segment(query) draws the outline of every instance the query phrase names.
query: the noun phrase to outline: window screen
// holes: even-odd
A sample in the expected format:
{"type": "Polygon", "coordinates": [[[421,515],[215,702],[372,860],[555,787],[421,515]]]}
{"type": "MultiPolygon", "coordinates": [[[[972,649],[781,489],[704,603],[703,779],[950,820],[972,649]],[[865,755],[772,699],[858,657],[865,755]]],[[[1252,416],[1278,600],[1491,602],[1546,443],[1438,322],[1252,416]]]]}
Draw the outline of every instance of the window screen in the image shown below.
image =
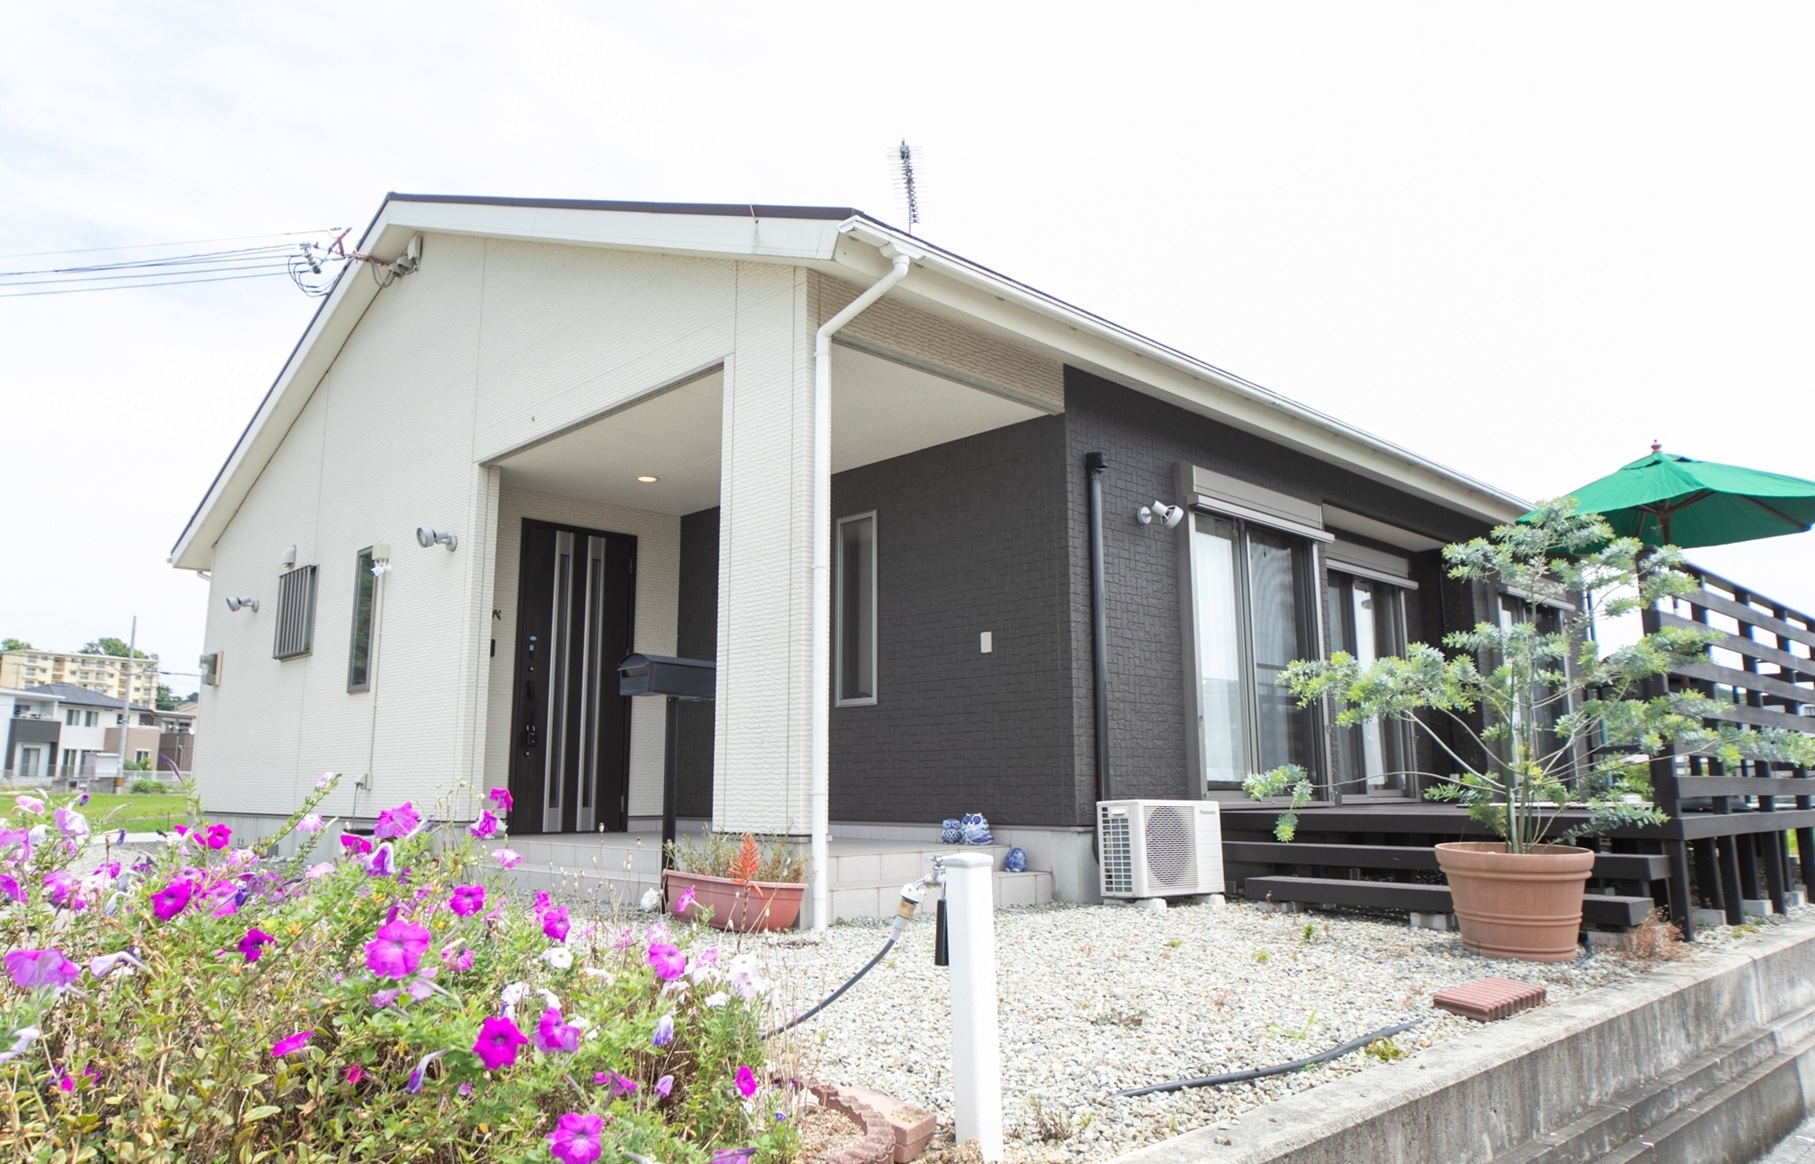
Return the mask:
{"type": "Polygon", "coordinates": [[[278,617],[273,656],[278,659],[286,659],[308,655],[312,649],[313,622],[316,588],[316,567],[312,565],[294,569],[279,576],[278,617]]]}

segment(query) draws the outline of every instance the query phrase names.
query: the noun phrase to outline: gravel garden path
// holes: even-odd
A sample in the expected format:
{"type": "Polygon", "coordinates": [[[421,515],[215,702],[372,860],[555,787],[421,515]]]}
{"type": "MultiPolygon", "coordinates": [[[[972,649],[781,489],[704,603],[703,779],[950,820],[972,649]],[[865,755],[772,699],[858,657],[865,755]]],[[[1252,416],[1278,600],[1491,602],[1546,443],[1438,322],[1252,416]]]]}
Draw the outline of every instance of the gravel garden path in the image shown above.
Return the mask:
{"type": "MultiPolygon", "coordinates": [[[[1208,904],[1151,912],[1119,906],[1053,906],[997,913],[1004,1119],[1011,1159],[1100,1160],[1256,1109],[1269,1101],[1360,1070],[1417,1070],[1418,1051],[1443,1040],[1468,1037],[1473,1024],[1430,1007],[1433,992],[1489,975],[1543,983],[1552,1002],[1618,983],[1648,968],[1631,958],[1604,951],[1558,966],[1487,960],[1463,951],[1457,936],[1354,915],[1273,913],[1256,906],[1208,904]],[[1387,1060],[1361,1051],[1305,1071],[1246,1084],[1132,1098],[1115,1097],[1121,1089],[1296,1060],[1384,1027],[1422,1017],[1422,1025],[1394,1039],[1387,1060]]],[[[932,964],[933,920],[923,914],[884,961],[845,996],[796,1031],[804,1072],[829,1082],[867,1087],[938,1113],[942,1129],[950,1128],[951,1096],[948,972],[932,964]]],[[[794,1013],[811,1005],[864,963],[886,939],[887,922],[835,925],[822,936],[794,933],[742,940],[773,968],[778,1000],[794,1013]]],[[[1708,932],[1682,956],[1744,938],[1752,927],[1708,932]]],[[[739,942],[728,936],[719,939],[728,953],[739,942]]]]}

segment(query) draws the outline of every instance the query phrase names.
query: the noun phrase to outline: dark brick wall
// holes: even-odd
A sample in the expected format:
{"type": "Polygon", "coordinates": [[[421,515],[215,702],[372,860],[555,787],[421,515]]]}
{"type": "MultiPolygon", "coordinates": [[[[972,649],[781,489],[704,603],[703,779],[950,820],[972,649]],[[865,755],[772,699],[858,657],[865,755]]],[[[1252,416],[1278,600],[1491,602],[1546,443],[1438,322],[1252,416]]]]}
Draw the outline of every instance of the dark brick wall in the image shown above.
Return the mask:
{"type": "Polygon", "coordinates": [[[1067,512],[1063,417],[1037,419],[839,474],[832,481],[835,517],[877,512],[879,636],[877,704],[833,709],[831,727],[831,816],[838,820],[932,822],[966,811],[980,811],[1000,825],[1069,825],[1077,818],[1068,778],[1076,769],[1072,740],[1071,641],[1067,632],[1067,512]],[[978,650],[981,631],[993,632],[993,653],[978,650]]]}
{"type": "MultiPolygon", "coordinates": [[[[682,517],[676,652],[683,658],[717,659],[718,582],[720,509],[714,508],[682,517]]],[[[688,701],[680,705],[676,814],[683,817],[710,817],[712,809],[712,775],[715,731],[713,703],[688,701]]]]}
{"type": "MultiPolygon", "coordinates": [[[[1074,719],[1076,824],[1089,823],[1094,784],[1087,487],[1083,464],[1086,452],[1104,451],[1111,465],[1103,477],[1110,704],[1110,794],[1117,798],[1197,796],[1197,782],[1187,763],[1187,644],[1182,635],[1184,534],[1136,523],[1134,510],[1154,500],[1177,502],[1177,464],[1187,462],[1309,501],[1334,504],[1446,541],[1486,532],[1466,518],[1340,468],[1068,367],[1066,371],[1066,469],[1072,502],[1068,533],[1071,586],[1070,623],[1074,643],[1072,683],[1078,697],[1074,719]]],[[[1425,608],[1434,592],[1428,585],[1409,598],[1408,621],[1426,634],[1437,616],[1425,608]]]]}

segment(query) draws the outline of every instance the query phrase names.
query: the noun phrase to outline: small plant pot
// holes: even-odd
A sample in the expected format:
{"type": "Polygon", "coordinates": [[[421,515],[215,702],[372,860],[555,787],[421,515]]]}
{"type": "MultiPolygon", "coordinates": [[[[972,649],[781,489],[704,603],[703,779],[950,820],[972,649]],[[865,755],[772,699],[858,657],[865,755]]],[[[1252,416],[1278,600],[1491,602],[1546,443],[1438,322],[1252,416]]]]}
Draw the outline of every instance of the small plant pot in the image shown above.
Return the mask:
{"type": "Polygon", "coordinates": [[[1508,853],[1503,842],[1458,842],[1435,845],[1438,863],[1448,881],[1464,947],[1485,957],[1547,962],[1571,961],[1577,954],[1584,890],[1596,857],[1592,851],[1568,845],[1542,845],[1527,853],[1508,853]]]}
{"type": "Polygon", "coordinates": [[[734,879],[667,869],[663,874],[664,896],[670,911],[686,920],[705,920],[715,928],[740,932],[776,931],[792,928],[797,923],[806,886],[801,883],[739,882],[734,879]],[[689,887],[693,889],[693,900],[684,913],[676,906],[689,887]]]}

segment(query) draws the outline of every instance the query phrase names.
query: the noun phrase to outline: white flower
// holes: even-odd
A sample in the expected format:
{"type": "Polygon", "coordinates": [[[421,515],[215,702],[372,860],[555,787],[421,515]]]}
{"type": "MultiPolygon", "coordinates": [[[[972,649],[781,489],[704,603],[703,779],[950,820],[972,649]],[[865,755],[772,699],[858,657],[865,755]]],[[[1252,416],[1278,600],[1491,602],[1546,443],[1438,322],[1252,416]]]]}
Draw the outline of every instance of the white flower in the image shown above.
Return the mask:
{"type": "Polygon", "coordinates": [[[754,955],[747,953],[740,953],[731,960],[725,974],[725,982],[745,999],[750,999],[767,990],[770,984],[758,972],[758,962],[754,955]]]}
{"type": "Polygon", "coordinates": [[[652,912],[657,909],[660,903],[660,896],[656,889],[652,888],[645,891],[640,900],[640,908],[646,912],[652,912]]]}
{"type": "Polygon", "coordinates": [[[319,814],[311,812],[305,815],[298,823],[297,827],[301,830],[311,834],[320,831],[324,826],[323,818],[319,814]]]}
{"type": "Polygon", "coordinates": [[[552,967],[561,970],[569,969],[573,963],[573,956],[570,950],[561,945],[551,946],[539,956],[552,967]]]}
{"type": "Polygon", "coordinates": [[[323,773],[316,783],[317,790],[325,790],[332,786],[338,779],[339,774],[331,770],[323,773]]]}
{"type": "Polygon", "coordinates": [[[561,1003],[558,997],[551,991],[545,988],[540,988],[538,992],[541,994],[548,1008],[553,1009],[558,1011],[562,1009],[561,1003]]]}
{"type": "Polygon", "coordinates": [[[703,1000],[704,1005],[708,1007],[720,1007],[726,1004],[729,1000],[729,996],[726,992],[720,991],[709,996],[703,1000]]]}
{"type": "Polygon", "coordinates": [[[322,862],[311,866],[305,872],[305,877],[309,879],[318,879],[330,875],[334,870],[334,865],[330,862],[322,862]]]}
{"type": "Polygon", "coordinates": [[[508,1006],[513,1006],[528,994],[530,988],[526,982],[519,981],[508,984],[502,989],[501,998],[504,1004],[508,1006]]]}

